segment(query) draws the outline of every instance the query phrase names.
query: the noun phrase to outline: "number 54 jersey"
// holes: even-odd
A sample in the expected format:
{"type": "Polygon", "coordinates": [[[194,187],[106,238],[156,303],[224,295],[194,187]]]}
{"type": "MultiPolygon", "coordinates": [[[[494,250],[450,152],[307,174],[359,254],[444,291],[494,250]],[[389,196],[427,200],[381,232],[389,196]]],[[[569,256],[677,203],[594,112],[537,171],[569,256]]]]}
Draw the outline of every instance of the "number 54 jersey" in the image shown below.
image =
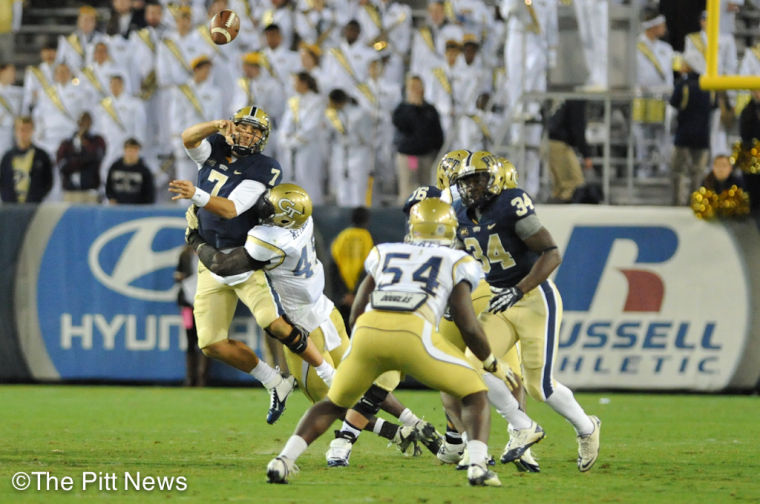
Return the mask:
{"type": "Polygon", "coordinates": [[[523,241],[543,227],[536,214],[532,200],[526,192],[519,188],[505,189],[489,202],[477,218],[459,199],[453,205],[459,222],[458,237],[463,242],[465,249],[481,263],[488,284],[497,287],[510,287],[515,285],[526,276],[539,256],[527,247],[523,241]]]}
{"type": "Polygon", "coordinates": [[[375,246],[370,252],[365,262],[365,270],[373,277],[376,286],[366,310],[407,311],[417,311],[432,323],[437,325],[448,303],[449,297],[454,287],[461,282],[467,282],[474,290],[482,275],[481,267],[472,257],[463,251],[429,243],[418,244],[402,243],[386,243],[375,246]]]}

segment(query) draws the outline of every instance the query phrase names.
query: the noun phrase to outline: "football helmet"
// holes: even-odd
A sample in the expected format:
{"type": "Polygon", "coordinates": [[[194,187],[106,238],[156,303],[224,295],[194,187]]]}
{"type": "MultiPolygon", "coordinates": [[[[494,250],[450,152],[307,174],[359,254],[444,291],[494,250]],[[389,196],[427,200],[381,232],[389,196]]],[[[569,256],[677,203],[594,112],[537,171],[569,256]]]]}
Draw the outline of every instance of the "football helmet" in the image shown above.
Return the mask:
{"type": "Polygon", "coordinates": [[[452,151],[445,154],[438,163],[436,173],[436,186],[442,191],[449,188],[454,175],[463,162],[471,153],[471,151],[463,149],[452,151]]]}
{"type": "Polygon", "coordinates": [[[309,196],[305,190],[299,186],[289,183],[274,186],[269,192],[268,198],[273,207],[273,213],[270,219],[271,223],[279,227],[293,229],[302,227],[312,214],[312,202],[309,196]]]}
{"type": "Polygon", "coordinates": [[[502,185],[502,189],[510,189],[518,187],[518,174],[515,165],[504,157],[499,157],[497,160],[499,165],[499,169],[501,173],[502,185]]]}
{"type": "Polygon", "coordinates": [[[240,143],[240,134],[233,135],[233,152],[242,156],[246,156],[261,152],[267,143],[271,128],[271,121],[269,115],[261,108],[254,106],[246,106],[236,111],[231,120],[235,125],[244,124],[248,124],[261,131],[261,137],[257,139],[253,136],[247,146],[240,143]]]}
{"type": "Polygon", "coordinates": [[[405,241],[411,243],[432,242],[447,246],[453,246],[456,241],[456,234],[458,226],[458,221],[452,206],[438,198],[429,198],[421,201],[413,206],[410,211],[408,233],[405,241]]]}
{"type": "Polygon", "coordinates": [[[480,207],[502,192],[504,181],[497,157],[487,151],[476,151],[466,158],[452,180],[456,185],[463,203],[466,207],[480,207]]]}

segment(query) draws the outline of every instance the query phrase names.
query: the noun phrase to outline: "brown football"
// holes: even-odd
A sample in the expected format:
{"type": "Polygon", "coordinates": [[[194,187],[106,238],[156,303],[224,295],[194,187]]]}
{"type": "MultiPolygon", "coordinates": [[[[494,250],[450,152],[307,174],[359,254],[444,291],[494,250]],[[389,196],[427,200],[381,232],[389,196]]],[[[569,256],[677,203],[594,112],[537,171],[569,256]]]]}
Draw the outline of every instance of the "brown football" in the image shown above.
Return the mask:
{"type": "Polygon", "coordinates": [[[224,45],[234,40],[238,33],[240,28],[240,20],[238,15],[232,10],[223,10],[218,13],[210,20],[209,27],[211,37],[214,43],[218,45],[224,45]]]}

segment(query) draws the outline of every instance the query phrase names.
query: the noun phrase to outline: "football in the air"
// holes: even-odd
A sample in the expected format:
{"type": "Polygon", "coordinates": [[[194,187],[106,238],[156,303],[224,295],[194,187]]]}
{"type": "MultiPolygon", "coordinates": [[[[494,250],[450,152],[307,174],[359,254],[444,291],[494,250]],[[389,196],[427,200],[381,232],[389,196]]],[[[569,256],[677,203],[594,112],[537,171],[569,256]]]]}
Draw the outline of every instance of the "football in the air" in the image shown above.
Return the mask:
{"type": "Polygon", "coordinates": [[[214,43],[218,45],[224,45],[234,40],[238,33],[240,28],[240,18],[233,10],[223,10],[218,13],[210,20],[209,27],[211,37],[214,43]]]}

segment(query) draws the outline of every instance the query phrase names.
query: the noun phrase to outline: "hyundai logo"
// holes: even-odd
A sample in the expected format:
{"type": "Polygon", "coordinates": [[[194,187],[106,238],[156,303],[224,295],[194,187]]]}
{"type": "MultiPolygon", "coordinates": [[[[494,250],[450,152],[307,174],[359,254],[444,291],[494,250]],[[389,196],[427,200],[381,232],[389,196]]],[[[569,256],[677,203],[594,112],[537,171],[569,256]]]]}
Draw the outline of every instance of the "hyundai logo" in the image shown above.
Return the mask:
{"type": "Polygon", "coordinates": [[[93,274],[103,285],[123,295],[143,300],[166,302],[175,300],[176,292],[174,287],[164,290],[155,290],[131,285],[134,281],[149,274],[163,269],[175,267],[183,244],[167,250],[154,251],[152,245],[157,234],[164,229],[185,229],[186,223],[185,218],[171,217],[151,217],[129,221],[111,228],[102,234],[93,242],[88,254],[88,264],[93,274]],[[110,273],[106,272],[100,262],[101,250],[112,241],[127,234],[132,234],[124,247],[110,273]]]}

